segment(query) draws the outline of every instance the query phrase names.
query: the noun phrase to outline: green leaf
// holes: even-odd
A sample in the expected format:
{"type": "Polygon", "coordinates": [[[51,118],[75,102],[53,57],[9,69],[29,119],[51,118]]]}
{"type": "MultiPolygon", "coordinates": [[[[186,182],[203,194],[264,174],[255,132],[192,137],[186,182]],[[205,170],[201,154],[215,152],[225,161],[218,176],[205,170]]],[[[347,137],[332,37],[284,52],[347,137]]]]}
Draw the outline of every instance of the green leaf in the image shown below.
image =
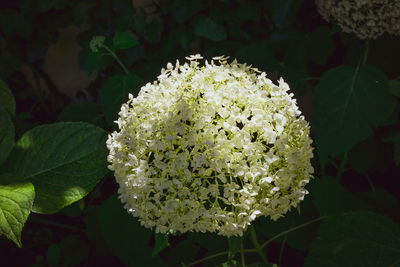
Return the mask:
{"type": "Polygon", "coordinates": [[[226,40],[227,36],[227,34],[226,30],[224,26],[215,22],[214,20],[207,16],[202,16],[198,21],[195,28],[195,34],[198,36],[206,38],[215,41],[219,41],[226,40]]]}
{"type": "Polygon", "coordinates": [[[8,156],[14,145],[14,141],[15,133],[14,126],[12,122],[9,114],[6,110],[1,107],[0,108],[0,165],[6,160],[8,156]]]}
{"type": "Polygon", "coordinates": [[[58,118],[59,121],[78,121],[87,122],[99,126],[103,126],[100,112],[100,108],[91,102],[84,101],[82,102],[72,103],[66,106],[60,114],[58,118]]]}
{"type": "Polygon", "coordinates": [[[361,211],[342,214],[330,217],[324,220],[320,227],[318,236],[313,242],[305,264],[306,267],[317,266],[344,266],[399,266],[400,262],[400,230],[398,226],[386,216],[370,212],[361,211]]]}
{"type": "Polygon", "coordinates": [[[34,184],[36,193],[35,203],[32,209],[35,212],[49,214],[54,213],[66,206],[86,196],[103,176],[107,173],[106,160],[107,151],[105,143],[106,139],[106,132],[99,128],[89,124],[80,122],[68,122],[66,123],[56,123],[49,125],[42,125],[26,132],[15,145],[8,159],[6,172],[11,172],[14,180],[29,180],[34,184]]]}
{"type": "Polygon", "coordinates": [[[350,211],[369,208],[364,204],[352,194],[352,193],[342,186],[338,180],[330,177],[323,177],[315,180],[310,190],[310,194],[314,200],[314,204],[318,211],[321,216],[335,214],[350,211]]]}
{"type": "Polygon", "coordinates": [[[281,28],[286,28],[291,26],[296,20],[297,11],[302,3],[302,0],[281,0],[279,1],[272,1],[272,6],[270,10],[272,18],[272,19],[277,27],[281,28]]]}
{"type": "Polygon", "coordinates": [[[31,209],[34,199],[35,195],[35,191],[33,185],[28,182],[24,183],[21,183],[4,186],[0,184],[0,234],[4,235],[15,243],[18,247],[22,247],[21,238],[21,232],[26,221],[30,213],[31,209]]]}
{"type": "Polygon", "coordinates": [[[99,52],[89,52],[87,59],[87,66],[88,74],[90,75],[95,71],[101,70],[101,69],[103,66],[102,62],[103,54],[99,52]]]}
{"type": "Polygon", "coordinates": [[[124,264],[128,266],[164,266],[160,258],[152,258],[152,248],[148,245],[152,232],[140,225],[137,219],[128,214],[120,200],[114,195],[102,203],[98,215],[98,221],[101,236],[103,237],[112,253],[121,259],[124,264]]]}
{"type": "Polygon", "coordinates": [[[379,156],[379,145],[374,137],[370,137],[354,146],[348,153],[347,161],[349,165],[359,173],[364,174],[368,172],[374,165],[377,161],[379,156]]]}
{"type": "Polygon", "coordinates": [[[396,80],[391,80],[389,83],[390,93],[395,96],[398,97],[400,97],[400,81],[396,80]]]}
{"type": "Polygon", "coordinates": [[[228,257],[229,259],[233,259],[238,252],[240,251],[243,240],[244,239],[242,235],[242,237],[240,237],[233,236],[228,238],[228,246],[229,250],[228,257]]]}
{"type": "Polygon", "coordinates": [[[128,94],[131,93],[134,95],[136,95],[140,88],[143,82],[138,76],[134,75],[116,75],[107,79],[105,84],[101,91],[101,98],[103,110],[104,115],[107,122],[110,126],[113,126],[116,119],[123,103],[125,103],[128,99],[128,94]]]}
{"type": "Polygon", "coordinates": [[[170,245],[168,239],[169,239],[168,234],[164,234],[156,233],[155,236],[155,246],[152,253],[152,257],[154,257],[158,255],[159,253],[160,252],[166,248],[170,245]]]}
{"type": "Polygon", "coordinates": [[[11,91],[7,85],[1,80],[0,81],[0,107],[1,107],[8,111],[10,114],[15,116],[16,106],[14,97],[11,91]]]}
{"type": "Polygon", "coordinates": [[[348,150],[356,144],[371,135],[372,129],[378,126],[387,116],[388,110],[392,108],[395,100],[389,93],[388,80],[384,73],[372,66],[363,66],[359,68],[355,68],[347,66],[341,66],[330,70],[323,76],[318,84],[314,89],[314,107],[312,117],[312,124],[315,135],[316,143],[321,154],[326,155],[336,156],[348,150]]]}
{"type": "Polygon", "coordinates": [[[139,45],[139,43],[130,33],[126,32],[117,32],[113,39],[113,44],[115,49],[123,50],[124,49],[128,49],[134,46],[139,45]]]}

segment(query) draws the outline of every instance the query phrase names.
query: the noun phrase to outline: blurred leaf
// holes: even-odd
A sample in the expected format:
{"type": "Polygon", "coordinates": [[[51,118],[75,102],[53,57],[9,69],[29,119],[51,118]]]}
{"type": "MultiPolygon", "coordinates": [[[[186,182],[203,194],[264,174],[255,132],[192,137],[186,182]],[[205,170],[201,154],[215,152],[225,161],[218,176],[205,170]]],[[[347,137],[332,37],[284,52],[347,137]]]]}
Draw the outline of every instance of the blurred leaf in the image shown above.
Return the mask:
{"type": "Polygon", "coordinates": [[[145,29],[145,37],[151,44],[155,44],[159,42],[161,37],[161,33],[163,28],[163,24],[161,21],[154,19],[156,20],[151,21],[150,23],[146,24],[145,29]]]}
{"type": "Polygon", "coordinates": [[[227,34],[226,30],[224,26],[215,22],[214,21],[213,19],[207,16],[204,16],[200,17],[196,25],[195,30],[195,34],[198,36],[206,38],[215,41],[221,41],[226,39],[227,38],[227,34]]]}
{"type": "Polygon", "coordinates": [[[57,244],[51,244],[48,248],[46,252],[46,256],[47,264],[50,266],[59,266],[60,260],[60,254],[61,254],[59,245],[57,244]]]}
{"type": "Polygon", "coordinates": [[[35,191],[33,185],[28,182],[23,183],[15,184],[4,186],[0,184],[0,235],[5,235],[9,239],[13,241],[20,249],[22,245],[21,240],[21,232],[26,221],[30,213],[31,209],[35,196],[35,191]]]}
{"type": "Polygon", "coordinates": [[[400,97],[400,81],[396,80],[392,80],[389,82],[389,86],[390,92],[391,94],[397,97],[400,97]]]}
{"type": "Polygon", "coordinates": [[[149,245],[149,241],[152,234],[150,230],[141,226],[137,219],[128,214],[120,200],[115,195],[104,201],[100,208],[98,216],[98,221],[100,228],[101,234],[112,252],[121,259],[124,264],[128,266],[165,266],[159,257],[152,259],[152,249],[149,245]]]}
{"type": "Polygon", "coordinates": [[[15,131],[14,126],[11,120],[9,113],[4,109],[0,106],[0,165],[6,160],[14,145],[15,131]]]}
{"type": "Polygon", "coordinates": [[[129,93],[136,95],[142,85],[142,80],[138,76],[134,75],[123,75],[119,74],[114,76],[109,77],[101,91],[101,98],[103,110],[104,115],[107,122],[110,126],[114,126],[114,122],[117,118],[120,110],[123,103],[127,102],[129,93]]]}
{"type": "Polygon", "coordinates": [[[87,66],[88,74],[90,75],[95,71],[101,70],[103,68],[102,63],[103,54],[99,52],[89,52],[88,56],[87,57],[87,66]]]}
{"type": "Polygon", "coordinates": [[[296,21],[297,13],[297,12],[303,1],[304,0],[282,0],[278,1],[272,1],[272,5],[269,10],[273,21],[274,21],[275,25],[279,27],[280,28],[285,28],[289,27],[296,21]]]}
{"type": "Polygon", "coordinates": [[[13,173],[13,181],[18,180],[29,180],[34,184],[36,193],[35,201],[32,210],[35,212],[49,214],[54,213],[66,206],[86,196],[103,176],[107,173],[106,160],[107,151],[105,146],[106,136],[106,132],[99,128],[89,124],[80,122],[67,122],[65,123],[56,123],[49,125],[42,125],[32,129],[25,133],[15,145],[8,159],[6,171],[13,173]]]}
{"type": "Polygon", "coordinates": [[[154,257],[158,255],[159,253],[160,252],[166,248],[170,245],[168,239],[169,239],[167,234],[156,233],[155,236],[155,246],[152,252],[152,257],[154,257]]]}
{"type": "Polygon", "coordinates": [[[324,220],[320,227],[318,236],[313,242],[305,264],[306,267],[313,266],[341,266],[345,267],[350,266],[397,266],[400,262],[400,230],[398,226],[386,216],[370,212],[361,211],[359,212],[351,212],[330,217],[324,220]]]}
{"type": "Polygon", "coordinates": [[[244,239],[242,235],[242,237],[233,236],[228,238],[228,246],[229,250],[228,257],[229,259],[233,259],[238,252],[240,251],[243,240],[244,239]]]}
{"type": "Polygon", "coordinates": [[[318,84],[314,89],[314,107],[312,117],[312,125],[314,130],[316,143],[320,153],[327,155],[335,156],[348,150],[356,144],[371,135],[372,129],[376,127],[386,118],[389,107],[392,108],[395,100],[389,93],[387,76],[379,70],[371,66],[363,66],[356,68],[345,66],[341,66],[330,70],[322,77],[318,84]]]}
{"type": "Polygon", "coordinates": [[[0,79],[0,107],[1,107],[8,111],[10,114],[15,116],[16,106],[15,100],[13,95],[11,91],[7,85],[0,79]]]}
{"type": "Polygon", "coordinates": [[[126,32],[117,32],[113,39],[113,44],[115,49],[119,49],[123,50],[124,49],[128,49],[134,46],[139,45],[139,43],[130,33],[126,32]]]}
{"type": "Polygon", "coordinates": [[[101,122],[100,108],[94,104],[90,102],[85,101],[83,102],[71,103],[63,109],[58,118],[59,121],[79,121],[91,123],[98,126],[103,126],[101,122]]]}
{"type": "Polygon", "coordinates": [[[200,12],[203,7],[203,5],[202,1],[184,1],[180,0],[176,1],[172,1],[172,5],[168,8],[171,10],[172,17],[180,24],[184,23],[185,22],[195,15],[196,13],[200,12]]]}
{"type": "Polygon", "coordinates": [[[315,180],[310,190],[310,193],[314,200],[314,204],[318,210],[321,216],[335,214],[350,211],[362,209],[368,209],[369,207],[363,203],[358,199],[349,191],[341,185],[339,181],[330,177],[323,177],[315,180]]]}

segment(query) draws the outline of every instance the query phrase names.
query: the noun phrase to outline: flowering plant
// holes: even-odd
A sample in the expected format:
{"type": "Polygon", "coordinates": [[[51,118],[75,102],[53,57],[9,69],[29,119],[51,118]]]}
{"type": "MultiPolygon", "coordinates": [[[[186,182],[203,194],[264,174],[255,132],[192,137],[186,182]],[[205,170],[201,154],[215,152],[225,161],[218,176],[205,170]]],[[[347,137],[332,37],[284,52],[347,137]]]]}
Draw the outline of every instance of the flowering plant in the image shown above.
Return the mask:
{"type": "Polygon", "coordinates": [[[329,21],[333,19],[337,21],[344,32],[355,33],[359,39],[375,39],[386,32],[393,35],[400,35],[400,1],[396,0],[392,1],[393,0],[316,0],[316,2],[319,12],[325,20],[329,21]]]}
{"type": "Polygon", "coordinates": [[[266,74],[236,61],[228,64],[227,57],[217,57],[201,66],[198,60],[203,58],[199,55],[187,57],[190,62],[182,65],[177,61],[174,67],[170,62],[155,82],[144,86],[137,97],[129,96],[129,101],[122,106],[117,123],[120,130],[111,134],[107,140],[109,168],[115,172],[116,179],[120,186],[119,190],[120,198],[128,212],[139,219],[142,225],[149,228],[155,227],[156,232],[165,233],[171,229],[182,232],[190,231],[213,232],[226,236],[241,235],[258,216],[264,215],[276,220],[301,201],[308,192],[304,187],[312,176],[313,168],[309,160],[313,157],[308,124],[297,107],[293,95],[288,93],[289,87],[281,78],[277,86],[267,78],[266,74]]]}

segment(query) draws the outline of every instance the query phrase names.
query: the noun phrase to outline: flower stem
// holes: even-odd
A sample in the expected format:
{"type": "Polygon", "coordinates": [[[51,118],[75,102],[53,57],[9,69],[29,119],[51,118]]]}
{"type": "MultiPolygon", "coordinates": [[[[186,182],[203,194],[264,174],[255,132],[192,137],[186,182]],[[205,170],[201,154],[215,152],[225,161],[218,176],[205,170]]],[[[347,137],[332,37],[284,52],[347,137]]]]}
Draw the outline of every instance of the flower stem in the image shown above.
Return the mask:
{"type": "Polygon", "coordinates": [[[369,41],[367,38],[365,47],[364,52],[363,61],[363,65],[366,65],[368,57],[369,49],[369,41]]]}
{"type": "Polygon", "coordinates": [[[307,226],[313,223],[324,219],[328,217],[326,216],[322,216],[320,217],[305,223],[291,228],[287,230],[276,235],[268,240],[259,247],[262,249],[272,242],[273,241],[277,239],[282,236],[286,235],[289,233],[297,230],[307,226]]]}
{"type": "Polygon", "coordinates": [[[101,48],[102,46],[109,54],[110,55],[114,58],[126,74],[130,74],[130,72],[129,71],[118,57],[109,47],[104,44],[101,44],[101,48]]]}
{"type": "Polygon", "coordinates": [[[263,248],[259,245],[254,227],[254,226],[251,225],[250,228],[250,232],[253,244],[257,252],[260,256],[262,259],[264,263],[268,263],[268,262],[265,256],[262,251],[263,248]]]}
{"type": "Polygon", "coordinates": [[[242,267],[246,267],[245,262],[244,250],[243,245],[243,241],[241,244],[241,261],[242,267]]]}

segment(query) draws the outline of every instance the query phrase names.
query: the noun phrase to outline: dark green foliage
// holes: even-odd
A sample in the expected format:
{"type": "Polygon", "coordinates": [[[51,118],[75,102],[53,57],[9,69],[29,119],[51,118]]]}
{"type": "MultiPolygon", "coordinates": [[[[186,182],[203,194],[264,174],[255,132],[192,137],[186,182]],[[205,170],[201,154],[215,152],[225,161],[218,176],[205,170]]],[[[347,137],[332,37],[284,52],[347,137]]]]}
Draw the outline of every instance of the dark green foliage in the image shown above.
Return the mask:
{"type": "Polygon", "coordinates": [[[317,237],[313,243],[306,261],[305,266],[397,266],[400,262],[400,228],[390,218],[375,213],[367,212],[352,212],[342,214],[328,218],[322,223],[317,237]]]}

